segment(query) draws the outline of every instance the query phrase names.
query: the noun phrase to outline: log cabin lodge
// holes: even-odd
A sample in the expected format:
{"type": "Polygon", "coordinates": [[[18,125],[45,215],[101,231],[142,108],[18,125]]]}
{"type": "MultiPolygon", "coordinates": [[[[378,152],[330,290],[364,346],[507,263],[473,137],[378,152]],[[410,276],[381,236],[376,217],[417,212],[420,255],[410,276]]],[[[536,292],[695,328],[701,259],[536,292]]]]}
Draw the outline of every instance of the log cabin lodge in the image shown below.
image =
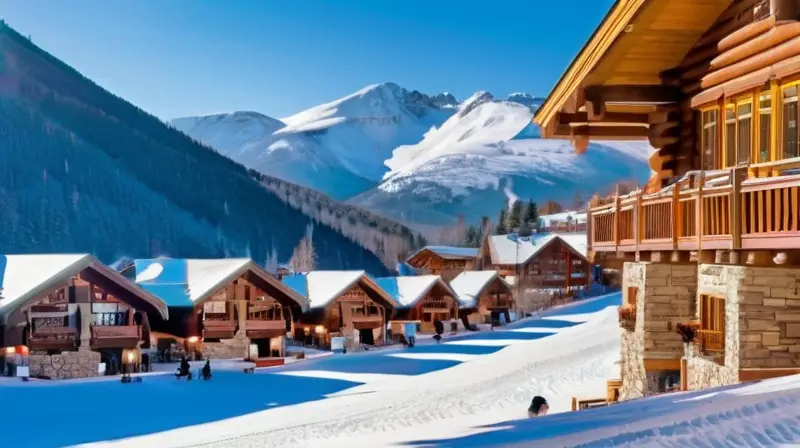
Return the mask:
{"type": "Polygon", "coordinates": [[[186,348],[190,358],[201,359],[223,359],[238,358],[251,359],[283,357],[285,352],[285,335],[293,326],[293,316],[299,316],[307,307],[306,299],[268,273],[248,258],[214,259],[182,259],[158,258],[135,260],[122,270],[123,274],[154,295],[160,298],[169,306],[170,317],[168,321],[153,321],[153,329],[184,339],[193,346],[186,348]]]}
{"type": "Polygon", "coordinates": [[[312,345],[324,348],[331,348],[332,337],[343,337],[350,344],[384,345],[386,336],[386,324],[399,305],[394,298],[380,287],[375,281],[363,271],[311,271],[313,272],[283,276],[281,281],[300,295],[308,299],[308,308],[297,320],[294,329],[294,339],[306,345],[312,345]]]}
{"type": "Polygon", "coordinates": [[[458,303],[455,292],[451,288],[442,278],[436,275],[421,275],[422,276],[387,277],[375,279],[376,283],[385,291],[394,298],[398,305],[396,312],[391,323],[392,334],[401,334],[401,321],[419,321],[419,331],[423,333],[431,333],[435,332],[434,321],[438,320],[446,324],[458,317],[458,303]]]}
{"type": "MultiPolygon", "coordinates": [[[[53,379],[80,378],[131,370],[140,360],[140,350],[148,346],[150,329],[148,313],[161,319],[168,319],[168,309],[166,303],[88,255],[0,255],[0,347],[5,347],[5,353],[13,354],[16,346],[29,355],[27,368],[30,375],[53,379]]],[[[0,373],[15,376],[10,356],[1,358],[3,366],[0,373]]]]}
{"type": "Polygon", "coordinates": [[[551,291],[563,294],[569,294],[577,289],[587,287],[590,283],[590,272],[591,266],[587,258],[587,233],[569,233],[563,234],[549,233],[547,234],[534,234],[529,237],[521,237],[514,235],[495,235],[485,238],[479,252],[479,266],[485,269],[498,271],[503,278],[514,284],[521,281],[525,287],[551,291]]]}
{"type": "Polygon", "coordinates": [[[510,311],[515,308],[514,296],[511,286],[495,271],[467,271],[463,272],[450,282],[450,286],[456,295],[459,309],[459,316],[464,324],[468,323],[472,325],[501,321],[501,314],[507,323],[511,321],[510,311]]]}
{"type": "Polygon", "coordinates": [[[601,264],[624,260],[623,303],[619,315],[622,333],[620,400],[666,391],[675,383],[685,390],[800,373],[800,236],[798,94],[800,82],[800,0],[618,0],[533,117],[544,137],[570,139],[578,152],[585,152],[592,140],[643,140],[657,150],[648,161],[655,174],[645,187],[631,193],[591,201],[588,210],[589,254],[601,264]]]}
{"type": "Polygon", "coordinates": [[[475,264],[478,254],[478,249],[474,248],[470,248],[446,246],[426,246],[410,256],[405,262],[423,273],[441,276],[445,281],[449,282],[462,272],[475,269],[475,264]]]}

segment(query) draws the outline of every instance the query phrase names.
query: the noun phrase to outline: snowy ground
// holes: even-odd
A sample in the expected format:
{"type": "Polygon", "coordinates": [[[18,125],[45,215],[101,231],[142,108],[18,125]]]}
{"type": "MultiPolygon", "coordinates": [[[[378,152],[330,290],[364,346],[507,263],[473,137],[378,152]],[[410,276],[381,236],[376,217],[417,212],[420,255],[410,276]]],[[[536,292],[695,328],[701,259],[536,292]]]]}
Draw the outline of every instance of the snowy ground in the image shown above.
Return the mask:
{"type": "Polygon", "coordinates": [[[47,432],[8,431],[4,442],[16,447],[86,446],[91,447],[244,447],[335,446],[359,447],[402,446],[756,446],[781,446],[800,441],[800,378],[792,377],[719,390],[674,394],[576,413],[568,412],[572,396],[593,397],[605,394],[605,380],[618,377],[619,333],[615,307],[620,302],[619,293],[547,312],[542,318],[517,322],[504,329],[455,337],[440,344],[423,343],[412,349],[389,349],[356,354],[328,356],[248,375],[218,370],[211,382],[186,382],[167,377],[146,377],[142,383],[125,385],[115,382],[70,382],[0,383],[0,398],[13,404],[16,412],[3,414],[8,428],[24,427],[40,412],[52,413],[52,403],[68,403],[64,418],[49,419],[47,432]],[[549,398],[552,416],[524,420],[526,407],[534,394],[549,398]],[[119,410],[121,414],[98,420],[119,410]]]}

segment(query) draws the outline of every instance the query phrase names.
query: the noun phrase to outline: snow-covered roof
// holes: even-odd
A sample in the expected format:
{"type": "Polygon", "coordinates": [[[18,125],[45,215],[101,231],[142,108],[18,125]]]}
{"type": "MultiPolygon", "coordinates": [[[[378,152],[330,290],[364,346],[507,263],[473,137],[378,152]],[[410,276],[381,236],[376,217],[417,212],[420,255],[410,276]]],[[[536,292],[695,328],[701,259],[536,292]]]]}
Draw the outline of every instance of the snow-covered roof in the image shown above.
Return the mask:
{"type": "Polygon", "coordinates": [[[387,301],[393,306],[397,306],[395,299],[385,291],[363,271],[313,271],[306,273],[302,273],[284,276],[282,282],[308,299],[310,309],[324,308],[357,282],[364,281],[374,287],[380,294],[384,295],[387,301]]]}
{"type": "Polygon", "coordinates": [[[305,306],[305,298],[286,287],[248,258],[198,259],[185,259],[158,258],[154,259],[138,259],[134,261],[136,283],[162,299],[171,307],[191,306],[210,297],[222,287],[248,271],[252,272],[282,292],[302,306],[305,306]]]}
{"type": "Polygon", "coordinates": [[[586,258],[588,247],[586,232],[575,232],[573,233],[539,233],[523,238],[512,235],[494,235],[489,237],[489,247],[493,263],[499,265],[511,265],[524,264],[555,239],[560,239],[570,246],[574,251],[586,258]]]}
{"type": "Polygon", "coordinates": [[[419,254],[425,251],[430,251],[443,258],[448,259],[471,259],[477,257],[479,250],[478,248],[470,248],[450,246],[426,246],[421,249],[409,257],[408,260],[411,260],[419,254]]]}
{"type": "Polygon", "coordinates": [[[400,308],[408,308],[412,307],[428,293],[433,288],[438,284],[455,297],[455,292],[437,275],[419,275],[421,276],[393,277],[376,278],[375,280],[378,285],[398,302],[400,308]]]}
{"type": "Polygon", "coordinates": [[[473,308],[477,306],[477,301],[480,296],[486,287],[490,285],[493,281],[498,280],[504,285],[510,289],[509,285],[500,277],[497,271],[489,270],[482,271],[465,271],[460,274],[449,283],[455,294],[461,308],[473,308]]]}
{"type": "Polygon", "coordinates": [[[12,311],[27,301],[36,297],[49,289],[64,283],[85,269],[90,268],[129,290],[154,307],[164,318],[168,317],[167,305],[156,296],[134,284],[118,273],[104,265],[89,254],[32,254],[30,255],[0,255],[0,317],[6,316],[12,311]]]}

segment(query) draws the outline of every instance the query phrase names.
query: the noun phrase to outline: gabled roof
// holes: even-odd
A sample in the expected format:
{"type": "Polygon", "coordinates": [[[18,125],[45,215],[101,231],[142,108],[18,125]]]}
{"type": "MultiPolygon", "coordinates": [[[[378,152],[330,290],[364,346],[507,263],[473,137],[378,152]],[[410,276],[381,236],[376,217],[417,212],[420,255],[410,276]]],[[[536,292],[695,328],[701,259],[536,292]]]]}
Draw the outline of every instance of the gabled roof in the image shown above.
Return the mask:
{"type": "Polygon", "coordinates": [[[165,319],[169,317],[166,303],[162,300],[101,263],[89,254],[33,254],[31,255],[0,255],[0,319],[4,317],[30,300],[34,299],[57,285],[65,283],[70,279],[88,268],[101,277],[118,286],[120,291],[126,291],[149,305],[165,319]]]}
{"type": "Polygon", "coordinates": [[[450,246],[426,246],[424,247],[407,258],[409,262],[414,259],[425,253],[431,253],[445,259],[467,260],[476,258],[480,249],[476,248],[470,248],[450,246]]]}
{"type": "Polygon", "coordinates": [[[317,309],[324,308],[334,301],[349,288],[355,284],[361,282],[362,286],[372,290],[390,306],[395,308],[399,305],[393,297],[383,289],[363,271],[311,271],[313,272],[295,274],[284,276],[281,281],[295,291],[308,299],[309,309],[317,309]]]}
{"type": "Polygon", "coordinates": [[[460,274],[449,283],[455,294],[461,308],[473,308],[477,306],[477,301],[485,289],[491,285],[495,281],[499,282],[510,292],[511,288],[499,275],[497,271],[465,271],[460,274]]]}
{"type": "Polygon", "coordinates": [[[421,276],[398,277],[391,277],[375,278],[376,283],[389,294],[398,302],[400,308],[410,308],[416,305],[431,290],[438,285],[455,298],[456,294],[446,282],[438,275],[419,275],[421,276]]]}
{"type": "Polygon", "coordinates": [[[579,255],[585,258],[587,254],[587,234],[583,232],[576,232],[572,233],[538,233],[526,238],[520,238],[513,235],[495,235],[487,237],[492,263],[496,265],[522,265],[526,263],[543,249],[556,240],[562,240],[579,255]]]}
{"type": "Polygon", "coordinates": [[[249,275],[248,281],[261,282],[260,289],[274,289],[266,292],[279,297],[275,299],[290,299],[303,308],[308,305],[306,299],[302,296],[284,285],[250,259],[246,258],[200,259],[184,259],[158,258],[154,259],[134,259],[135,279],[136,283],[164,300],[171,307],[187,307],[205,301],[226,285],[242,275],[249,275]]]}
{"type": "Polygon", "coordinates": [[[616,0],[598,27],[553,88],[543,104],[535,113],[534,122],[542,126],[542,134],[545,138],[550,137],[550,126],[558,113],[569,103],[575,101],[574,93],[587,85],[624,86],[661,85],[661,73],[678,66],[686,55],[732,2],[731,0],[616,0]]]}

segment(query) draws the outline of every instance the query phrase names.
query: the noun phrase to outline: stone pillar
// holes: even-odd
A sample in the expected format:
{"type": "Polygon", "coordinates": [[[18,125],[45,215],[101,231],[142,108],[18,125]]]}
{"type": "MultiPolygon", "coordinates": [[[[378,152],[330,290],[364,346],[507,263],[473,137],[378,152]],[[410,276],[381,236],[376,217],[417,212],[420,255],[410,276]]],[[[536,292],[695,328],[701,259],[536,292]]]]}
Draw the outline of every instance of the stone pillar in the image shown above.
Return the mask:
{"type": "Polygon", "coordinates": [[[248,300],[237,300],[238,316],[238,324],[239,330],[237,331],[243,334],[246,334],[246,325],[248,313],[248,300]]]}

